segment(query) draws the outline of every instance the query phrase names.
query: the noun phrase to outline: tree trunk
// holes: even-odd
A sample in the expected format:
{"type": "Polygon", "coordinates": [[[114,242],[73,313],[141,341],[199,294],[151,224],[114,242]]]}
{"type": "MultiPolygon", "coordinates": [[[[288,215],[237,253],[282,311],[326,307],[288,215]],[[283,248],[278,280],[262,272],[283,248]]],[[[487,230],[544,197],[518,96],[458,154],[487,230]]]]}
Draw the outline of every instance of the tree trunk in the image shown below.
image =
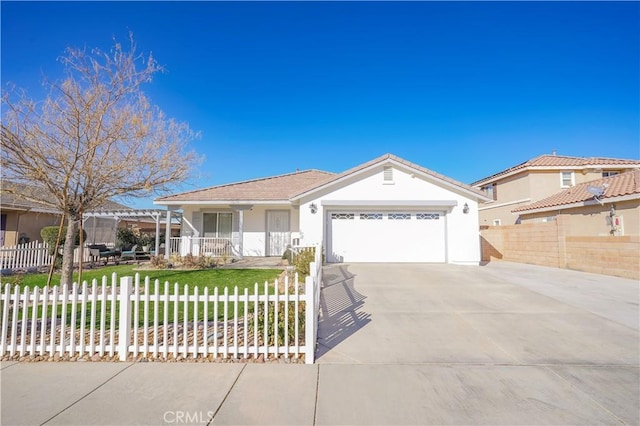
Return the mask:
{"type": "Polygon", "coordinates": [[[64,285],[71,287],[73,280],[73,275],[75,240],[77,225],[77,218],[71,215],[69,215],[67,219],[67,229],[63,251],[63,258],[61,276],[61,286],[64,285]]]}

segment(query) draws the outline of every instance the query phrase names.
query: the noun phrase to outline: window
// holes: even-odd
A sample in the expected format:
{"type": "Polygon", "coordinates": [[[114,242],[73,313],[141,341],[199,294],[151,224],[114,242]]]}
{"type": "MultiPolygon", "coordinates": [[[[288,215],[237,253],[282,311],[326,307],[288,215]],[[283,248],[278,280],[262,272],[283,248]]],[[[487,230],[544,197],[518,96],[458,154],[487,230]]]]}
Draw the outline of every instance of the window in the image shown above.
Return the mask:
{"type": "Polygon", "coordinates": [[[331,219],[336,220],[353,220],[355,216],[355,214],[353,213],[332,213],[331,215],[331,219]]]}
{"type": "Polygon", "coordinates": [[[417,213],[416,215],[416,219],[419,220],[438,220],[440,219],[440,215],[437,213],[417,213]]]}
{"type": "Polygon", "coordinates": [[[390,166],[385,166],[383,172],[383,183],[386,184],[393,184],[393,168],[390,166]]]}
{"type": "Polygon", "coordinates": [[[231,238],[232,234],[232,213],[203,213],[203,236],[213,238],[231,238]]]}
{"type": "Polygon", "coordinates": [[[617,171],[604,171],[603,170],[602,175],[603,178],[617,175],[620,173],[617,171]]]}
{"type": "Polygon", "coordinates": [[[411,218],[411,214],[409,213],[389,213],[388,215],[388,219],[391,220],[410,220],[411,218]]]}
{"type": "Polygon", "coordinates": [[[498,184],[495,183],[488,185],[481,188],[481,190],[487,193],[487,195],[490,199],[497,200],[497,185],[498,184]]]}
{"type": "Polygon", "coordinates": [[[360,213],[359,218],[360,216],[360,220],[380,220],[383,218],[383,214],[381,213],[360,213]]]}
{"type": "Polygon", "coordinates": [[[493,222],[493,226],[500,226],[501,224],[501,219],[494,219],[493,222]]]}
{"type": "Polygon", "coordinates": [[[562,172],[561,173],[561,187],[566,188],[573,186],[575,182],[574,179],[574,173],[570,171],[564,171],[562,172]]]}

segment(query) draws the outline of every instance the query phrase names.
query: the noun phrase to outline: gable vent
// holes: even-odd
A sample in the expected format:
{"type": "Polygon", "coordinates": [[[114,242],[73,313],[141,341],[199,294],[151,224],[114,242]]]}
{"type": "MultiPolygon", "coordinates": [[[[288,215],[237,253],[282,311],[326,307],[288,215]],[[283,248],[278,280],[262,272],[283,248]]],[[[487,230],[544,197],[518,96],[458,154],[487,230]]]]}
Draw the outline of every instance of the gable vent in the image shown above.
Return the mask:
{"type": "Polygon", "coordinates": [[[388,183],[393,182],[393,168],[390,166],[386,166],[384,167],[383,176],[383,181],[384,183],[388,183]]]}

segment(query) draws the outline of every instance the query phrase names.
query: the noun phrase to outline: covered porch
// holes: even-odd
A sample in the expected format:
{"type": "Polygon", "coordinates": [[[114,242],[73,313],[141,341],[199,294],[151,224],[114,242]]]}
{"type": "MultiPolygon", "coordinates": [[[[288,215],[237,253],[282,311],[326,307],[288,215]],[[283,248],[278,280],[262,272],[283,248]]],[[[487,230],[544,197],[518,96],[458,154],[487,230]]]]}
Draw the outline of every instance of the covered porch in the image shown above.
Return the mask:
{"type": "Polygon", "coordinates": [[[280,258],[289,247],[298,244],[300,237],[298,230],[299,222],[298,208],[290,204],[258,203],[252,204],[197,205],[171,206],[165,218],[168,222],[172,215],[180,214],[182,218],[181,224],[180,237],[168,238],[165,246],[169,248],[166,253],[167,258],[171,254],[229,258],[235,259],[273,257],[280,258]],[[176,211],[180,206],[182,211],[176,211]]]}

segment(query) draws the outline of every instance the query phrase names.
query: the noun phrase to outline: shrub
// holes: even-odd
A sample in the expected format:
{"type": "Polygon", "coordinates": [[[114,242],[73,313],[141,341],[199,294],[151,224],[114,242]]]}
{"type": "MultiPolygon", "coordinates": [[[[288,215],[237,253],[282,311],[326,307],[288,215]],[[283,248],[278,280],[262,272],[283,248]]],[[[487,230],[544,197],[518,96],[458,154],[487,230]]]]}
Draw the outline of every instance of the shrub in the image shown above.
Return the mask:
{"type": "Polygon", "coordinates": [[[161,255],[157,256],[151,256],[150,259],[150,265],[158,269],[164,269],[168,267],[169,262],[161,255]]]}
{"type": "Polygon", "coordinates": [[[282,259],[287,260],[289,265],[293,264],[292,263],[293,253],[291,249],[289,248],[283,253],[282,258],[282,259]]]}
{"type": "Polygon", "coordinates": [[[215,259],[212,257],[205,256],[201,256],[196,259],[196,267],[200,269],[207,269],[212,267],[217,265],[216,264],[215,259]]]}
{"type": "Polygon", "coordinates": [[[182,266],[186,268],[194,268],[197,264],[197,258],[190,253],[189,253],[182,257],[182,266]]]}
{"type": "MultiPolygon", "coordinates": [[[[42,228],[40,233],[43,241],[47,243],[49,248],[49,254],[53,255],[58,234],[59,228],[58,226],[50,226],[42,228]]],[[[66,235],[67,227],[63,227],[60,240],[60,248],[64,245],[66,235]]],[[[77,230],[75,240],[75,244],[77,247],[80,243],[80,234],[77,230]]],[[[83,230],[83,241],[87,242],[86,241],[87,234],[85,230],[83,230]]]]}
{"type": "MultiPolygon", "coordinates": [[[[254,320],[249,321],[249,328],[252,333],[257,333],[260,340],[264,340],[265,325],[264,314],[264,303],[259,303],[258,312],[257,328],[254,320]]],[[[288,302],[288,325],[287,330],[288,334],[288,338],[286,343],[290,345],[295,343],[295,302],[288,302]]],[[[285,302],[278,302],[278,327],[277,332],[279,345],[285,345],[285,338],[284,334],[285,330],[285,302]]],[[[273,304],[268,304],[267,337],[267,341],[262,344],[273,345],[275,342],[275,332],[274,321],[275,313],[273,304]]],[[[305,302],[299,302],[298,307],[298,331],[300,340],[300,344],[304,344],[305,328],[305,302]]]]}
{"type": "Polygon", "coordinates": [[[294,257],[293,263],[295,267],[295,269],[298,273],[300,278],[303,279],[305,277],[310,275],[310,263],[315,260],[315,248],[309,248],[305,249],[294,257]]]}
{"type": "Polygon", "coordinates": [[[138,239],[138,244],[142,246],[148,246],[152,245],[155,241],[155,235],[147,233],[142,233],[138,239]]]}
{"type": "Polygon", "coordinates": [[[182,258],[180,254],[174,253],[170,255],[169,262],[174,265],[177,265],[182,263],[182,258]]]}
{"type": "Polygon", "coordinates": [[[126,228],[118,228],[116,236],[116,247],[120,248],[124,246],[128,246],[130,247],[138,243],[137,238],[132,229],[126,228]]]}

